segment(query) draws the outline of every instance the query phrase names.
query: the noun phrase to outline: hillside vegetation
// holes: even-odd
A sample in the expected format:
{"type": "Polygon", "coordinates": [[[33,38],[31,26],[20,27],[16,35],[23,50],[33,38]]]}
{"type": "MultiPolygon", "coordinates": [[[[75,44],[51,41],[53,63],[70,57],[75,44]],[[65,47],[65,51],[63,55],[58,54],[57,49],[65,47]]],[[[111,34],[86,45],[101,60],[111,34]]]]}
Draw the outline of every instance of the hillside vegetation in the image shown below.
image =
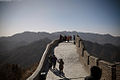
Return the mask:
{"type": "Polygon", "coordinates": [[[51,42],[51,40],[46,38],[30,43],[27,45],[22,46],[14,48],[14,49],[3,52],[5,53],[0,53],[1,54],[3,55],[1,57],[0,55],[0,59],[4,59],[1,61],[0,68],[0,80],[24,80],[28,77],[34,72],[37,67],[40,60],[46,48],[47,44],[51,42]]]}

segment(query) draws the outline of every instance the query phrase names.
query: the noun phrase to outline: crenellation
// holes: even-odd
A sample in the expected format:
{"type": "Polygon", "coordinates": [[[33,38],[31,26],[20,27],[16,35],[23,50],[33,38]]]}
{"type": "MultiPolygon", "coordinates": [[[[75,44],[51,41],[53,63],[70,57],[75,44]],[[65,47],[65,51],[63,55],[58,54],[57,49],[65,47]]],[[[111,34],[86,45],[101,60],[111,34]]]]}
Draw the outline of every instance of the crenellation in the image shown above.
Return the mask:
{"type": "Polygon", "coordinates": [[[99,59],[93,56],[91,56],[89,57],[90,61],[89,59],[89,64],[92,66],[97,66],[98,64],[99,59]]]}
{"type": "Polygon", "coordinates": [[[117,63],[116,66],[116,80],[120,80],[120,63],[117,63]]]}
{"type": "Polygon", "coordinates": [[[99,62],[99,66],[102,70],[102,75],[101,80],[105,79],[106,80],[116,80],[111,77],[113,77],[112,73],[113,75],[113,68],[111,68],[115,65],[114,64],[101,60],[99,62]]]}
{"type": "Polygon", "coordinates": [[[88,53],[85,49],[84,54],[83,60],[86,71],[89,72],[89,66],[90,68],[89,63],[89,58],[90,54],[88,54],[88,53]]]}
{"type": "Polygon", "coordinates": [[[93,56],[89,54],[85,48],[84,44],[81,38],[77,36],[76,37],[76,43],[77,51],[80,55],[80,61],[84,66],[84,67],[89,74],[90,67],[91,68],[93,66],[98,66],[102,71],[102,73],[101,80],[120,80],[120,62],[118,63],[111,63],[100,59],[93,56]]]}

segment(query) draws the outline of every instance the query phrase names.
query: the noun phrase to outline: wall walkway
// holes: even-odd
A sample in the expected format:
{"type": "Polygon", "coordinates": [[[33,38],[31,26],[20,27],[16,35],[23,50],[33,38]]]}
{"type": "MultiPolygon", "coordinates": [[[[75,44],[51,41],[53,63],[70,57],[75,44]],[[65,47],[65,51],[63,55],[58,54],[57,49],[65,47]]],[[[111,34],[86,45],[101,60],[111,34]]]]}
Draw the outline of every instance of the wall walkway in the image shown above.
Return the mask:
{"type": "Polygon", "coordinates": [[[65,73],[61,74],[59,72],[58,68],[58,64],[57,62],[56,68],[55,70],[51,69],[49,71],[47,75],[47,76],[46,80],[84,80],[84,77],[88,75],[88,74],[84,69],[79,60],[79,55],[76,50],[77,50],[75,45],[71,42],[67,43],[69,42],[63,42],[61,43],[55,48],[54,53],[58,59],[61,59],[62,58],[64,62],[64,70],[63,72],[65,73]]]}

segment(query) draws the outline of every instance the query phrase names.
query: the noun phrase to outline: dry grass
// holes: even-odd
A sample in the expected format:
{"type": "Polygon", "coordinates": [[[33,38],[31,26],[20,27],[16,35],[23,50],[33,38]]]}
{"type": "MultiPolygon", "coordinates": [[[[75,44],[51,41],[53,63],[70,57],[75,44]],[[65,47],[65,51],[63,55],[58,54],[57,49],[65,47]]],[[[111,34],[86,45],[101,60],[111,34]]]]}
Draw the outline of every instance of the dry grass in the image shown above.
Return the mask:
{"type": "Polygon", "coordinates": [[[33,75],[32,74],[36,69],[39,63],[36,63],[34,64],[28,68],[23,71],[25,72],[23,72],[21,80],[26,80],[29,76],[33,75]]]}

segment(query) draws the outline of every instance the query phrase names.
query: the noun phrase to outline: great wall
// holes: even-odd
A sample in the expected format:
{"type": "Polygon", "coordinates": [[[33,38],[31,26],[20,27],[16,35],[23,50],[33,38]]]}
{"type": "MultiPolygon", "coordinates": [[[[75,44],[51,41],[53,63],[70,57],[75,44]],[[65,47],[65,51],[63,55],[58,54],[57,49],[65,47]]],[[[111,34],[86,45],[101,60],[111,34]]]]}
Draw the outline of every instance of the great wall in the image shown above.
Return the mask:
{"type": "Polygon", "coordinates": [[[77,53],[79,54],[81,63],[84,65],[85,70],[89,73],[89,71],[92,66],[96,66],[100,67],[101,70],[102,68],[102,73],[101,80],[120,80],[120,63],[114,63],[114,64],[100,59],[93,56],[89,54],[85,48],[85,46],[82,40],[79,36],[76,36],[76,41],[77,53]]]}
{"type": "MultiPolygon", "coordinates": [[[[83,66],[83,67],[88,74],[90,74],[90,68],[93,66],[98,66],[102,71],[101,80],[120,80],[120,63],[111,63],[100,59],[93,56],[89,54],[85,48],[85,46],[82,39],[78,36],[76,36],[75,41],[76,46],[76,50],[79,55],[80,62],[83,66]]],[[[47,45],[46,50],[45,50],[43,55],[37,68],[33,74],[29,77],[28,76],[27,80],[45,80],[41,78],[46,77],[49,70],[47,67],[47,65],[48,61],[47,63],[48,56],[49,54],[53,54],[54,52],[54,48],[59,44],[59,40],[55,40],[53,41],[47,45]],[[46,75],[43,75],[43,72],[46,72],[46,75]]],[[[77,72],[76,74],[78,74],[77,72]]]]}

